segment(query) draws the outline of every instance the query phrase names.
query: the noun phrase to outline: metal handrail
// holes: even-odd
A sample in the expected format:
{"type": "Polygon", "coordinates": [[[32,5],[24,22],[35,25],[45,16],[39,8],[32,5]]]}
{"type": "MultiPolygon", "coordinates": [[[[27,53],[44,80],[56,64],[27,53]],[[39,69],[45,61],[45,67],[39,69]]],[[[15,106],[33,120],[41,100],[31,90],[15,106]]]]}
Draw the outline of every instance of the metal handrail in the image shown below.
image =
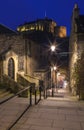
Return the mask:
{"type": "MultiPolygon", "coordinates": [[[[31,105],[32,107],[32,99],[33,101],[32,94],[32,86],[28,86],[30,87],[25,87],[27,88],[23,89],[17,93],[10,97],[0,102],[0,104],[6,103],[6,102],[19,95],[23,92],[27,90],[29,90],[30,94],[30,98],[29,96],[30,100],[29,104],[26,108],[20,115],[11,125],[12,126],[8,126],[10,127],[6,130],[11,130],[16,124],[19,120],[30,107],[31,105]]],[[[37,95],[37,89],[35,89],[34,96],[35,94],[34,98],[35,96],[34,102],[35,100],[35,105],[37,105],[41,99],[41,90],[39,88],[38,92],[40,92],[38,94],[40,95],[37,95]],[[39,96],[39,99],[37,99],[37,96],[39,96]]]]}
{"type": "Polygon", "coordinates": [[[26,88],[21,90],[17,93],[9,97],[2,101],[0,101],[0,105],[4,103],[17,96],[23,92],[29,89],[31,87],[26,87],[26,88]]]}

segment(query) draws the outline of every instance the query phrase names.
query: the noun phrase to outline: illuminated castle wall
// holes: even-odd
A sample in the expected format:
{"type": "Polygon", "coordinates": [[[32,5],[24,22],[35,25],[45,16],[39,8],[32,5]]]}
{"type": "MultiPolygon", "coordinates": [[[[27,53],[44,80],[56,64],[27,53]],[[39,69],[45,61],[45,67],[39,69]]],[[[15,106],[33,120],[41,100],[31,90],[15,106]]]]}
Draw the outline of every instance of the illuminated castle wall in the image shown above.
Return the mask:
{"type": "Polygon", "coordinates": [[[17,28],[18,33],[19,32],[23,32],[36,31],[43,31],[51,33],[55,36],[62,38],[62,37],[66,37],[67,33],[66,28],[65,26],[57,26],[57,23],[51,19],[46,18],[44,19],[38,19],[38,20],[26,23],[22,24],[24,25],[19,25],[17,28]]]}

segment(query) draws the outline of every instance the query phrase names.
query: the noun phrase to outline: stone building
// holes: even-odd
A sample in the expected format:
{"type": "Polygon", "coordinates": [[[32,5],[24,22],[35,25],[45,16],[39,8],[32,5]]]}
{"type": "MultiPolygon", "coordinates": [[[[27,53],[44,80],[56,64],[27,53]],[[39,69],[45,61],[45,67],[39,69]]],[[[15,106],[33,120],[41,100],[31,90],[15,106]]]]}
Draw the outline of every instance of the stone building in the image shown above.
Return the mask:
{"type": "MultiPolygon", "coordinates": [[[[4,79],[3,76],[8,76],[5,78],[9,79],[10,78],[13,82],[13,80],[17,82],[21,79],[23,78],[25,80],[31,83],[33,83],[36,85],[34,86],[39,86],[40,81],[44,81],[45,80],[44,77],[46,77],[46,73],[47,65],[46,63],[47,59],[47,54],[45,54],[45,47],[42,45],[37,43],[32,40],[31,40],[24,36],[13,31],[2,25],[0,25],[0,79],[2,80],[4,79]],[[38,70],[42,69],[40,70],[44,69],[42,73],[40,71],[37,73],[38,70]],[[44,64],[43,69],[41,66],[44,64]],[[45,61],[45,62],[42,61],[46,60],[45,61]]],[[[20,82],[21,84],[21,81],[20,82]]]]}
{"type": "Polygon", "coordinates": [[[70,36],[69,45],[70,59],[69,58],[70,62],[69,64],[70,68],[69,66],[70,70],[70,88],[73,94],[76,94],[75,81],[75,77],[73,77],[74,69],[78,59],[81,57],[81,54],[84,50],[84,15],[80,15],[79,8],[77,4],[75,4],[73,10],[72,15],[71,28],[71,32],[70,36]]]}
{"type": "Polygon", "coordinates": [[[58,37],[62,38],[61,37],[64,38],[62,37],[66,37],[67,33],[66,35],[66,27],[64,26],[58,26],[56,22],[53,20],[46,17],[43,19],[38,19],[35,21],[27,22],[18,26],[17,29],[18,32],[31,32],[29,31],[33,32],[38,31],[49,33],[50,33],[54,36],[58,37]]]}
{"type": "Polygon", "coordinates": [[[22,32],[23,32],[26,31],[24,32],[28,31],[26,32],[31,31],[44,31],[54,33],[54,29],[56,26],[56,22],[51,19],[50,19],[46,17],[47,18],[42,19],[38,19],[35,21],[24,23],[23,25],[19,25],[17,29],[17,31],[22,32]]]}
{"type": "MultiPolygon", "coordinates": [[[[48,55],[49,60],[50,60],[49,62],[47,65],[48,65],[49,69],[50,72],[50,67],[54,65],[60,66],[61,64],[61,67],[59,67],[59,70],[62,75],[66,75],[67,78],[67,74],[66,74],[68,69],[66,68],[68,68],[68,64],[64,63],[68,61],[68,59],[67,55],[62,53],[60,56],[60,52],[55,52],[52,59],[54,59],[54,61],[51,60],[50,58],[51,52],[49,51],[48,53],[48,50],[50,50],[50,46],[51,46],[55,41],[57,45],[55,46],[59,46],[59,49],[57,50],[61,50],[61,52],[67,52],[68,50],[68,40],[66,31],[66,27],[64,26],[58,26],[56,22],[53,20],[46,17],[43,19],[39,19],[35,21],[29,22],[23,24],[18,26],[17,29],[17,31],[30,39],[31,39],[35,42],[42,44],[45,44],[45,47],[49,47],[49,48],[46,48],[48,55]],[[52,62],[54,63],[50,63],[50,62],[52,62]]],[[[53,82],[55,82],[55,72],[53,72],[53,82]]],[[[39,72],[40,72],[44,73],[43,72],[39,70],[39,72]]],[[[45,80],[46,78],[47,77],[49,76],[45,76],[45,80]]],[[[46,80],[47,82],[50,80],[46,80]]],[[[44,71],[46,70],[41,69],[44,71]]],[[[46,85],[49,86],[49,85],[50,84],[46,85]]]]}
{"type": "MultiPolygon", "coordinates": [[[[51,42],[53,45],[54,40],[57,40],[58,45],[60,48],[60,41],[61,43],[61,51],[65,51],[64,49],[62,50],[62,48],[68,45],[65,41],[66,41],[66,28],[64,27],[58,27],[56,32],[57,23],[54,21],[50,19],[46,18],[44,19],[39,19],[39,20],[28,23],[26,23],[17,27],[18,32],[16,32],[2,25],[0,25],[0,77],[1,81],[6,82],[6,80],[9,84],[9,80],[11,82],[18,83],[22,85],[27,86],[30,84],[34,84],[36,87],[40,85],[48,87],[51,85],[51,73],[50,66],[51,68],[50,61],[50,50],[51,42]],[[66,44],[62,44],[62,42],[64,43],[66,44]]],[[[63,55],[59,56],[58,54],[59,59],[58,67],[62,62],[63,65],[63,60],[64,62],[67,60],[63,55]],[[65,61],[64,60],[62,59],[65,59],[65,61]]],[[[55,61],[57,58],[57,53],[55,56],[55,61]]],[[[64,66],[66,66],[65,63],[64,66]]],[[[13,86],[13,85],[14,84],[10,85],[13,86]]],[[[63,68],[62,66],[60,67],[63,68]]]]}
{"type": "Polygon", "coordinates": [[[64,38],[67,36],[67,31],[65,26],[56,26],[55,29],[55,34],[57,37],[64,38]]]}

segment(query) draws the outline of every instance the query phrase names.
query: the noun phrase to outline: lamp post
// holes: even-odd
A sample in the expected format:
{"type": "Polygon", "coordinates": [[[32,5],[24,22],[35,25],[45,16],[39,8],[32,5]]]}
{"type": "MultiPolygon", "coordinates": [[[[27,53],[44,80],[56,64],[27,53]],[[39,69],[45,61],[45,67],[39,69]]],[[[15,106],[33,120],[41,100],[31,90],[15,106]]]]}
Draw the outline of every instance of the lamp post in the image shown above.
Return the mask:
{"type": "MultiPolygon", "coordinates": [[[[54,95],[54,90],[56,88],[56,72],[55,71],[56,71],[56,66],[53,66],[51,67],[51,88],[52,88],[52,96],[54,95]],[[53,78],[55,79],[53,80],[53,78]],[[54,74],[54,75],[53,74],[54,74]],[[53,76],[54,76],[54,77],[53,76]]],[[[50,61],[53,62],[52,64],[55,62],[55,55],[54,54],[55,54],[56,46],[55,44],[53,44],[50,46],[50,50],[51,50],[51,58],[53,61],[50,61]]]]}
{"type": "Polygon", "coordinates": [[[51,67],[51,82],[52,94],[52,98],[54,96],[54,92],[58,91],[57,90],[57,65],[56,67],[55,65],[51,67]]]}
{"type": "Polygon", "coordinates": [[[52,98],[54,95],[54,91],[53,88],[54,90],[53,79],[53,67],[51,67],[51,84],[52,94],[52,98]]]}
{"type": "Polygon", "coordinates": [[[52,71],[53,73],[53,68],[51,66],[51,89],[53,84],[52,71]]]}
{"type": "Polygon", "coordinates": [[[57,67],[55,66],[52,68],[54,69],[55,77],[55,92],[57,89],[57,67]]]}

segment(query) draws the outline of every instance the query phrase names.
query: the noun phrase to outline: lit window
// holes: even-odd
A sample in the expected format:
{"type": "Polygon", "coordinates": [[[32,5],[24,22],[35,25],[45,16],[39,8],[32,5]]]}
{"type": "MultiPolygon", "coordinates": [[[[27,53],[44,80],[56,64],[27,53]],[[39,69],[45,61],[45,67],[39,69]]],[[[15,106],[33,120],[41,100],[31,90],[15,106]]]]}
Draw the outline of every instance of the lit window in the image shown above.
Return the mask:
{"type": "Polygon", "coordinates": [[[25,27],[24,25],[21,29],[21,32],[25,31],[25,27]]]}
{"type": "Polygon", "coordinates": [[[42,25],[42,29],[41,27],[42,31],[44,30],[42,25]]]}
{"type": "Polygon", "coordinates": [[[41,28],[41,25],[39,25],[39,30],[43,30],[41,28]]]}

